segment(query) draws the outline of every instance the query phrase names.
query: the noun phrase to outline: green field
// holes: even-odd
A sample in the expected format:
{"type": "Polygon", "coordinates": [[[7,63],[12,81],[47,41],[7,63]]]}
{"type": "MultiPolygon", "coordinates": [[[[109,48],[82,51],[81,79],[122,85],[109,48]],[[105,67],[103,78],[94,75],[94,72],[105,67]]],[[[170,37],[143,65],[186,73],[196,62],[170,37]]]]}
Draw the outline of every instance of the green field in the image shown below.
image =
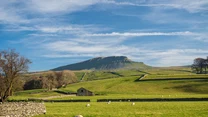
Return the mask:
{"type": "MultiPolygon", "coordinates": [[[[82,99],[86,98],[88,99],[111,98],[148,98],[169,97],[175,98],[176,97],[208,97],[208,75],[200,75],[191,73],[190,68],[177,68],[157,68],[151,69],[144,71],[140,71],[135,69],[133,70],[125,70],[103,71],[76,71],[75,74],[80,78],[86,73],[84,80],[82,82],[71,84],[64,88],[59,89],[60,91],[69,92],[75,92],[81,87],[83,87],[94,92],[98,96],[88,97],[72,97],[75,98],[82,99]],[[146,77],[140,80],[139,79],[143,74],[148,74],[146,77]]],[[[63,95],[52,91],[48,92],[43,91],[37,92],[42,90],[33,90],[29,91],[24,91],[15,93],[15,95],[9,99],[22,98],[38,98],[50,96],[54,96],[63,95]]],[[[71,97],[65,97],[62,99],[71,99],[71,97]]]]}
{"type": "Polygon", "coordinates": [[[85,117],[141,117],[153,116],[160,117],[162,116],[167,117],[206,117],[208,114],[208,102],[144,102],[136,103],[133,107],[131,102],[116,102],[118,103],[112,102],[111,104],[103,103],[92,102],[90,103],[91,107],[86,107],[86,103],[46,103],[47,113],[46,115],[40,115],[36,117],[73,117],[80,114],[84,116],[85,117]]]}
{"type": "Polygon", "coordinates": [[[196,116],[194,117],[202,116],[206,117],[208,114],[208,101],[203,101],[199,102],[195,101],[191,102],[138,102],[137,101],[135,106],[131,106],[132,102],[113,102],[109,105],[105,103],[95,102],[99,99],[120,99],[143,98],[208,98],[208,75],[205,74],[201,75],[195,74],[191,72],[190,68],[183,67],[183,68],[174,67],[172,68],[154,68],[143,71],[137,70],[125,70],[103,71],[76,71],[75,73],[81,82],[68,85],[67,87],[59,89],[57,90],[64,92],[76,92],[81,86],[95,93],[97,96],[69,96],[53,91],[46,92],[45,90],[32,90],[26,91],[16,92],[14,96],[10,97],[10,100],[14,100],[32,98],[39,98],[54,97],[49,99],[58,100],[65,100],[88,99],[92,100],[90,101],[91,107],[86,107],[86,103],[80,103],[76,102],[72,103],[45,103],[47,110],[47,114],[38,116],[39,117],[72,117],[76,115],[81,114],[85,117],[118,117],[159,116],[163,116],[167,117],[172,116],[179,116],[183,117],[196,116]],[[146,74],[146,76],[141,79],[140,78],[146,74]]]}
{"type": "Polygon", "coordinates": [[[64,95],[53,91],[48,91],[44,89],[36,89],[34,90],[30,90],[15,92],[13,96],[9,97],[9,100],[27,100],[29,98],[44,98],[52,96],[59,96],[64,95]]]}

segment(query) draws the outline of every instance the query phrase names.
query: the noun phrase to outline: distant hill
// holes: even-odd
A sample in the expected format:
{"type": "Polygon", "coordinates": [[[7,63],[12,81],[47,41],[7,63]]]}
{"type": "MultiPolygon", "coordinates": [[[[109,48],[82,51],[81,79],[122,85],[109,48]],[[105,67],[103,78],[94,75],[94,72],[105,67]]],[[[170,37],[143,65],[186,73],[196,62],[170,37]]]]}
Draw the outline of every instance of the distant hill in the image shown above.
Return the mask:
{"type": "Polygon", "coordinates": [[[108,57],[99,57],[88,60],[78,63],[68,65],[59,67],[57,68],[52,69],[53,71],[70,70],[105,70],[122,69],[144,69],[149,68],[151,67],[146,65],[142,62],[135,62],[131,60],[124,56],[112,56],[108,57]]]}

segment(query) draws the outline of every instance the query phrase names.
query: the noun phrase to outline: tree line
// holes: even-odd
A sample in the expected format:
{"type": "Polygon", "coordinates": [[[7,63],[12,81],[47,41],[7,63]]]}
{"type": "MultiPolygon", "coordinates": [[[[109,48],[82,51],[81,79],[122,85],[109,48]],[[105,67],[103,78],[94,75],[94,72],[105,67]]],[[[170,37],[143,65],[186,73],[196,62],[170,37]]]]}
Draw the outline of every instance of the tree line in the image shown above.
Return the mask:
{"type": "Polygon", "coordinates": [[[206,59],[202,58],[198,58],[194,59],[194,61],[192,65],[192,70],[198,74],[207,74],[208,64],[208,56],[206,59]]]}
{"type": "Polygon", "coordinates": [[[22,78],[24,73],[28,72],[29,65],[31,62],[30,60],[22,56],[13,49],[10,49],[6,50],[0,51],[0,100],[1,102],[5,102],[8,98],[8,97],[12,95],[14,91],[25,89],[39,89],[43,88],[48,90],[52,90],[54,88],[59,88],[64,87],[71,83],[77,82],[77,78],[75,74],[73,72],[69,71],[65,71],[55,72],[53,71],[45,72],[37,77],[30,78],[30,80],[27,79],[26,83],[22,78]]]}
{"type": "Polygon", "coordinates": [[[57,88],[65,87],[69,84],[73,83],[78,82],[76,75],[71,71],[67,70],[63,70],[65,71],[54,72],[56,71],[50,71],[39,74],[41,75],[31,76],[32,77],[29,81],[25,82],[24,87],[23,85],[24,90],[37,89],[47,89],[48,91],[53,89],[54,88],[59,89],[57,88]]]}

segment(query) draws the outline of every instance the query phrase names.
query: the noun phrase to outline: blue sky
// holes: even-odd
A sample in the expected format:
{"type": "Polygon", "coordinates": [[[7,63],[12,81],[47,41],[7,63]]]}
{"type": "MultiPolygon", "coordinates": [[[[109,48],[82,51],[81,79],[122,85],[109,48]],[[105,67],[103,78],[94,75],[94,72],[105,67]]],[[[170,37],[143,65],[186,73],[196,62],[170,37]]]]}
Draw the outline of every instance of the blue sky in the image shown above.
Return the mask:
{"type": "Polygon", "coordinates": [[[205,58],[208,54],[208,0],[121,0],[1,0],[0,9],[0,50],[4,50],[9,48],[13,48],[22,55],[30,59],[32,63],[30,66],[30,71],[38,71],[51,69],[59,66],[78,62],[95,57],[116,56],[126,56],[135,61],[140,61],[152,66],[170,66],[187,65],[192,64],[194,58],[199,57],[205,58]]]}

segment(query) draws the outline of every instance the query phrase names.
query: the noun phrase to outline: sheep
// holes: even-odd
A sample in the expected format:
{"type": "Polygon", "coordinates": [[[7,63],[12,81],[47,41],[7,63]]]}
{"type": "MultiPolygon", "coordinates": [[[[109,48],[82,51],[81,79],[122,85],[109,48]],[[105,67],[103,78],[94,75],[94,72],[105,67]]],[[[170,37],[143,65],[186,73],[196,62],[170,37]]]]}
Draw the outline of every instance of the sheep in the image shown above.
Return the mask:
{"type": "Polygon", "coordinates": [[[132,105],[133,106],[136,104],[133,102],[132,105]]]}
{"type": "Polygon", "coordinates": [[[109,104],[112,102],[110,101],[108,102],[106,103],[109,104]]]}
{"type": "Polygon", "coordinates": [[[87,104],[86,107],[90,107],[90,104],[87,104]]]}
{"type": "Polygon", "coordinates": [[[46,110],[44,110],[43,113],[46,114],[46,110]]]}
{"type": "Polygon", "coordinates": [[[77,115],[74,117],[84,117],[81,115],[77,115]]]}

